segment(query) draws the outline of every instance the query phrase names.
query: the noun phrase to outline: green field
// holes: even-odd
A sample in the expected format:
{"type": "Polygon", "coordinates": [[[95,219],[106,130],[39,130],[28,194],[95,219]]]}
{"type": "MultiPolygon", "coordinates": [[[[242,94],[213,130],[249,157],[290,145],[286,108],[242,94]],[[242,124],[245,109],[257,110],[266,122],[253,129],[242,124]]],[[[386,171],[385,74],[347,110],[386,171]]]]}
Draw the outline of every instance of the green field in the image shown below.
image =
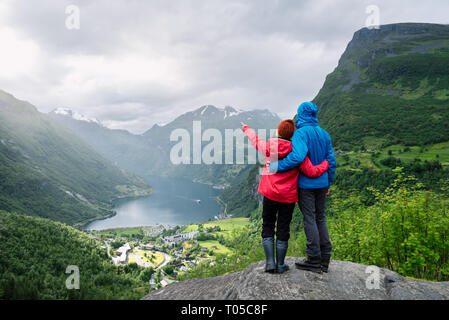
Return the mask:
{"type": "Polygon", "coordinates": [[[413,160],[416,158],[423,160],[436,160],[440,161],[444,165],[449,165],[449,141],[421,147],[416,146],[410,147],[410,151],[402,152],[407,147],[400,145],[394,145],[382,150],[382,155],[384,158],[388,157],[388,151],[391,150],[392,152],[392,156],[399,158],[402,160],[413,160]]]}
{"type": "Polygon", "coordinates": [[[198,243],[201,247],[206,248],[213,251],[217,254],[229,254],[233,252],[228,248],[220,244],[218,241],[214,240],[208,240],[206,241],[198,241],[198,243]]]}
{"type": "MultiPolygon", "coordinates": [[[[338,168],[352,169],[356,170],[363,167],[366,168],[386,168],[380,164],[380,161],[389,157],[393,157],[401,159],[403,161],[413,161],[414,159],[427,160],[434,160],[441,162],[443,166],[449,166],[449,141],[447,142],[439,143],[431,145],[427,145],[422,147],[416,146],[407,147],[403,145],[393,145],[378,151],[379,155],[373,163],[372,152],[350,152],[343,155],[338,155],[337,158],[338,168]]],[[[365,141],[370,146],[375,146],[379,141],[365,141]]]]}
{"type": "Polygon", "coordinates": [[[133,227],[129,228],[124,228],[110,229],[98,231],[93,231],[94,234],[98,236],[114,237],[118,237],[125,236],[123,237],[131,236],[137,234],[144,234],[143,228],[141,227],[133,227]]]}
{"type": "Polygon", "coordinates": [[[130,254],[129,261],[127,262],[131,263],[136,262],[134,257],[131,255],[138,255],[145,262],[151,263],[150,264],[154,267],[152,268],[157,268],[158,266],[164,262],[164,256],[161,252],[143,250],[137,249],[133,249],[130,254]],[[152,255],[155,257],[151,260],[152,255]]]}
{"type": "MultiPolygon", "coordinates": [[[[215,234],[222,235],[226,238],[231,235],[233,231],[238,231],[244,228],[249,225],[249,218],[232,218],[229,219],[214,221],[203,223],[203,228],[211,228],[215,226],[219,226],[221,230],[220,232],[215,232],[215,234]]],[[[193,225],[186,226],[183,232],[188,232],[198,230],[198,224],[191,224],[193,225]]]]}

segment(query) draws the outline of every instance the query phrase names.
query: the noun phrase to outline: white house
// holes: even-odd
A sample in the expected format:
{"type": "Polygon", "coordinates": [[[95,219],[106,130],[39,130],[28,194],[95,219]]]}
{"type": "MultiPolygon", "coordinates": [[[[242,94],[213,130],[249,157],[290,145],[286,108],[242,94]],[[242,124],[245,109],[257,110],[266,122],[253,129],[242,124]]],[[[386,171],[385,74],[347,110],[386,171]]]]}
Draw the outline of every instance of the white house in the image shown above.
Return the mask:
{"type": "Polygon", "coordinates": [[[169,283],[164,279],[163,278],[160,282],[161,286],[164,287],[168,285],[169,283]]]}
{"type": "Polygon", "coordinates": [[[116,250],[120,255],[112,258],[113,261],[116,265],[120,263],[123,264],[125,264],[127,260],[128,252],[130,250],[131,250],[129,243],[126,243],[125,245],[116,250]]]}

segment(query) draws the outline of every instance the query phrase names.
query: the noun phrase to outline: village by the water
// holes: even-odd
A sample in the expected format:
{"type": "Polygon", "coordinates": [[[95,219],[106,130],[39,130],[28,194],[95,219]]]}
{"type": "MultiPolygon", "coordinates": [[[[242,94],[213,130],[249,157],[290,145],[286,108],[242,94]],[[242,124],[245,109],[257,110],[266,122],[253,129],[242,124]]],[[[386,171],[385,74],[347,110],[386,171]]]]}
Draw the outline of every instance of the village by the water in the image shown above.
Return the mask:
{"type": "Polygon", "coordinates": [[[176,226],[162,225],[112,229],[97,231],[90,231],[91,235],[102,242],[102,246],[107,252],[112,261],[117,265],[129,265],[136,264],[145,268],[151,268],[151,277],[149,281],[150,288],[155,289],[164,287],[176,281],[181,274],[203,262],[208,262],[213,266],[216,254],[229,254],[233,249],[226,247],[226,238],[245,227],[249,222],[249,218],[232,218],[232,215],[218,215],[206,222],[184,226],[176,226]]]}

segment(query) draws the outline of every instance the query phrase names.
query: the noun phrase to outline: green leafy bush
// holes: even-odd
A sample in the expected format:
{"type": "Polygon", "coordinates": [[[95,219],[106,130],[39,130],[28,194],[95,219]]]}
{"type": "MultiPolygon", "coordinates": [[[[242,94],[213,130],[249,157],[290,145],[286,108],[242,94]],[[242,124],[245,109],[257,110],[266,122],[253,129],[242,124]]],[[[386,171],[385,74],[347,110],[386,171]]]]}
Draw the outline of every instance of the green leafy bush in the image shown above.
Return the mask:
{"type": "Polygon", "coordinates": [[[396,170],[397,177],[391,186],[383,192],[370,188],[377,200],[375,205],[368,207],[362,205],[359,198],[354,196],[344,199],[334,200],[334,205],[338,206],[341,210],[334,210],[335,214],[329,222],[330,233],[333,244],[333,258],[386,267],[403,275],[432,280],[445,281],[449,280],[449,223],[448,202],[439,195],[428,191],[419,190],[423,184],[417,183],[414,177],[404,177],[401,170],[396,170]],[[410,188],[410,182],[415,184],[410,188]]]}

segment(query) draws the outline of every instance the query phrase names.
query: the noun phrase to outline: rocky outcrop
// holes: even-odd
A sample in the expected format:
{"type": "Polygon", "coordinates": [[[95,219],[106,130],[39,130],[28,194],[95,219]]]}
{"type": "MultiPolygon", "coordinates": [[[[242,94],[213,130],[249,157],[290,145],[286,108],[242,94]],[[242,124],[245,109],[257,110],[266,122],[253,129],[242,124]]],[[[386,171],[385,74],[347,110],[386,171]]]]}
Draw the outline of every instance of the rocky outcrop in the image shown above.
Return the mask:
{"type": "Polygon", "coordinates": [[[264,272],[264,261],[253,263],[246,270],[217,277],[201,279],[194,279],[173,284],[164,288],[152,292],[143,298],[143,300],[276,300],[368,300],[417,300],[432,299],[445,300],[449,299],[449,282],[432,282],[411,280],[386,269],[378,268],[379,281],[375,281],[375,276],[366,265],[343,261],[332,261],[329,273],[319,274],[296,269],[294,263],[296,258],[289,257],[285,258],[291,269],[283,274],[269,274],[264,272]]]}

